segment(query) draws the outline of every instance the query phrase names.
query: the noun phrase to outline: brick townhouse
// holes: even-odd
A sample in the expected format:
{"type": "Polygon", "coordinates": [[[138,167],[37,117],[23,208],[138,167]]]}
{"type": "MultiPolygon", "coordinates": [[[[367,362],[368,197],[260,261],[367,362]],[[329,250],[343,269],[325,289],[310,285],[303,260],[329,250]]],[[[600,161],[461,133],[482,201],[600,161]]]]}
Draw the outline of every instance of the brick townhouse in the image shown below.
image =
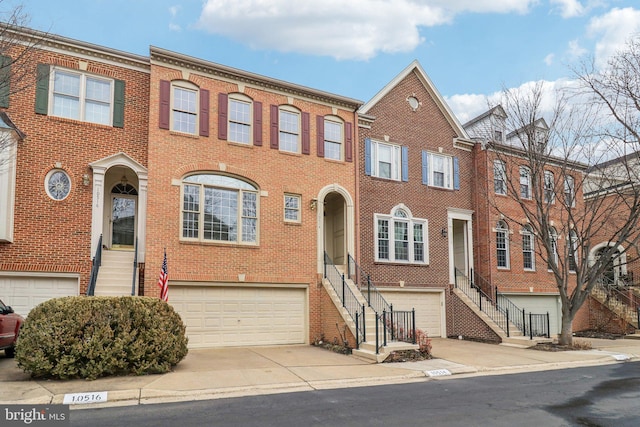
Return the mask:
{"type": "Polygon", "coordinates": [[[547,155],[540,163],[531,163],[522,147],[527,145],[525,140],[535,134],[545,141],[549,129],[543,118],[533,124],[534,130],[518,129],[507,133],[505,112],[501,106],[496,106],[463,125],[469,134],[477,143],[475,153],[476,164],[475,191],[477,245],[474,280],[484,291],[493,296],[498,292],[504,295],[518,307],[532,313],[549,313],[550,331],[552,335],[560,332],[561,320],[561,304],[554,276],[547,264],[547,259],[541,256],[544,252],[541,239],[550,239],[556,261],[561,267],[566,265],[570,275],[575,276],[577,248],[571,249],[571,245],[575,246],[576,234],[568,220],[566,206],[570,206],[580,217],[585,208],[582,189],[586,165],[547,155]],[[527,217],[520,204],[524,204],[532,212],[536,211],[536,200],[540,198],[545,200],[546,214],[550,221],[549,236],[540,236],[527,217]]]}
{"type": "Polygon", "coordinates": [[[361,239],[359,263],[395,310],[416,310],[416,326],[435,338],[461,334],[460,326],[477,320],[466,321],[467,311],[450,291],[455,281],[456,270],[465,275],[472,271],[474,261],[473,210],[473,143],[419,63],[415,61],[410,64],[359,110],[359,125],[360,163],[359,167],[360,233],[361,239]]]}
{"type": "MultiPolygon", "coordinates": [[[[23,315],[40,302],[56,296],[85,294],[92,267],[91,260],[102,234],[106,245],[116,245],[117,226],[113,222],[118,197],[123,193],[137,192],[141,204],[131,213],[137,217],[137,233],[144,236],[144,198],[146,183],[149,87],[149,62],[147,58],[79,41],[26,29],[9,28],[2,33],[16,40],[11,50],[3,53],[13,76],[2,105],[2,140],[14,142],[0,151],[0,164],[4,164],[0,177],[0,297],[23,315]],[[25,48],[32,45],[36,46],[25,55],[25,48]]],[[[138,259],[144,264],[144,249],[138,259]]]]}

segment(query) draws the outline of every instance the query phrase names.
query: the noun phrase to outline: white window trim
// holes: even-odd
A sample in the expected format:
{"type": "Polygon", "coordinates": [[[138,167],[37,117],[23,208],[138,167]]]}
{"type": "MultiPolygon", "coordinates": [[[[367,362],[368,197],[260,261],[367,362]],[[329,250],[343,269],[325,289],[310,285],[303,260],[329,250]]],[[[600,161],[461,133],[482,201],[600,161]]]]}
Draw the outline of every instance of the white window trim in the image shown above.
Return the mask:
{"type": "Polygon", "coordinates": [[[58,202],[62,201],[66,199],[70,196],[72,189],[72,182],[71,178],[68,173],[64,170],[60,168],[55,168],[50,170],[47,174],[45,178],[44,184],[45,186],[45,190],[48,196],[54,201],[58,202]],[[69,185],[67,194],[61,198],[55,198],[51,193],[49,189],[49,185],[51,177],[57,173],[61,173],[65,176],[68,181],[69,185]]]}
{"type": "Polygon", "coordinates": [[[382,263],[404,264],[417,265],[429,265],[429,245],[428,220],[421,218],[414,218],[410,211],[405,205],[401,204],[393,208],[390,214],[374,214],[373,228],[374,240],[375,261],[382,263]],[[395,260],[395,229],[394,225],[395,221],[408,223],[408,241],[409,243],[408,260],[395,260]],[[378,220],[385,220],[389,221],[389,259],[385,259],[379,258],[378,220]],[[423,225],[423,247],[424,261],[415,261],[413,229],[414,223],[423,225]],[[406,218],[396,216],[397,210],[401,210],[408,214],[406,218]]]}
{"type": "Polygon", "coordinates": [[[195,84],[181,80],[171,81],[170,94],[170,129],[171,131],[187,135],[192,135],[196,136],[199,135],[200,107],[200,90],[195,84]],[[195,92],[195,123],[194,132],[186,132],[181,130],[175,129],[174,124],[175,123],[174,114],[176,111],[174,100],[176,88],[187,91],[195,92]]]}
{"type": "Polygon", "coordinates": [[[555,204],[556,195],[555,182],[555,174],[551,171],[544,171],[543,176],[543,196],[545,203],[555,204]],[[547,176],[551,177],[551,183],[552,187],[547,187],[547,176]],[[551,191],[551,200],[548,200],[547,193],[549,191],[551,191]]]}
{"type": "Polygon", "coordinates": [[[524,166],[520,166],[519,169],[519,175],[520,193],[520,197],[524,199],[529,200],[532,198],[531,175],[531,171],[528,167],[524,166]],[[521,189],[523,176],[522,178],[522,173],[523,169],[527,171],[527,180],[528,194],[525,196],[522,195],[522,191],[521,189]]]}
{"type": "Polygon", "coordinates": [[[283,211],[284,221],[288,223],[301,223],[302,219],[302,199],[301,195],[297,194],[289,193],[285,193],[283,197],[283,211]],[[287,208],[286,203],[286,199],[289,198],[296,198],[298,201],[298,205],[297,209],[287,208]],[[291,219],[286,217],[286,209],[295,210],[297,213],[297,219],[291,219]]]}
{"type": "Polygon", "coordinates": [[[49,76],[48,115],[58,117],[106,126],[113,126],[114,102],[114,79],[109,78],[81,71],[74,70],[56,66],[52,66],[49,76]],[[59,72],[80,76],[78,100],[79,98],[79,118],[71,118],[54,114],[55,100],[54,94],[55,92],[55,74],[59,72]],[[92,79],[108,82],[110,87],[109,102],[109,123],[107,124],[96,122],[86,120],[86,81],[88,77],[92,79]]]}
{"type": "Polygon", "coordinates": [[[498,269],[503,270],[507,270],[511,268],[510,261],[510,240],[509,242],[510,230],[507,224],[502,219],[496,223],[496,227],[493,230],[495,234],[496,242],[495,251],[496,249],[496,265],[498,269]],[[505,247],[504,249],[505,253],[505,258],[506,266],[502,266],[498,265],[498,260],[497,255],[498,251],[497,242],[497,234],[499,231],[504,233],[505,247]],[[505,226],[504,228],[498,228],[498,222],[503,222],[505,226]]]}
{"type": "Polygon", "coordinates": [[[525,254],[524,244],[522,245],[523,259],[523,267],[524,271],[536,271],[536,262],[535,239],[535,235],[531,229],[524,228],[520,234],[524,240],[524,236],[529,236],[530,240],[531,248],[530,250],[531,254],[531,261],[532,267],[528,268],[524,266],[524,252],[525,254]]]}
{"type": "Polygon", "coordinates": [[[506,165],[504,161],[498,160],[494,160],[493,164],[494,180],[494,190],[495,194],[502,195],[507,195],[507,186],[506,165]],[[502,182],[502,191],[496,191],[496,182],[502,182]]]}
{"type": "Polygon", "coordinates": [[[377,177],[377,178],[395,181],[401,181],[402,165],[402,147],[399,145],[386,142],[371,140],[371,176],[377,177]],[[388,146],[391,150],[391,164],[390,177],[384,177],[380,176],[379,167],[378,156],[379,146],[388,146]]]}
{"type": "MultiPolygon", "coordinates": [[[[241,189],[236,187],[226,187],[219,185],[185,182],[185,179],[195,175],[209,175],[203,172],[189,175],[184,177],[180,184],[180,218],[179,237],[180,241],[196,242],[214,244],[252,246],[258,246],[260,241],[260,192],[257,188],[254,190],[241,189]],[[238,192],[238,212],[237,217],[238,221],[237,240],[233,241],[206,239],[204,237],[204,187],[235,191],[238,192]],[[184,237],[184,189],[185,185],[199,186],[199,199],[200,207],[198,212],[199,216],[198,238],[184,237]],[[242,240],[243,231],[242,228],[242,193],[252,193],[256,194],[256,242],[246,242],[242,240]]],[[[244,180],[233,175],[232,178],[244,181],[244,180]]],[[[254,185],[245,181],[252,186],[254,185]]],[[[217,175],[213,173],[210,175],[217,175]]]]}
{"type": "Polygon", "coordinates": [[[325,157],[329,160],[342,161],[344,160],[345,141],[344,128],[344,122],[340,118],[332,116],[325,116],[323,124],[326,128],[326,121],[340,126],[340,131],[339,133],[340,137],[340,141],[329,140],[327,137],[326,132],[324,132],[324,142],[323,140],[324,148],[324,153],[325,157]],[[335,143],[340,145],[340,151],[338,159],[332,158],[327,158],[327,142],[331,143],[335,143]]]}
{"type": "Polygon", "coordinates": [[[301,111],[294,107],[287,105],[279,106],[278,113],[278,131],[279,151],[287,153],[295,153],[300,154],[302,151],[302,116],[301,111]],[[298,133],[296,134],[283,130],[282,127],[281,112],[285,112],[297,115],[298,133]],[[282,141],[281,134],[284,133],[291,135],[297,135],[296,148],[294,151],[282,148],[282,141]]]}
{"type": "Polygon", "coordinates": [[[228,112],[227,125],[227,129],[228,141],[238,144],[247,145],[251,145],[253,138],[253,125],[254,117],[253,104],[253,100],[247,96],[242,94],[233,93],[228,95],[228,103],[227,108],[228,112]],[[248,123],[239,122],[231,120],[231,106],[232,102],[244,103],[249,105],[249,116],[248,123]],[[249,134],[249,138],[247,142],[241,141],[236,141],[232,139],[232,135],[231,128],[233,123],[238,123],[244,125],[248,125],[249,129],[248,134],[249,134]]]}
{"type": "Polygon", "coordinates": [[[453,156],[437,153],[427,152],[428,168],[428,186],[436,188],[453,189],[454,184],[453,169],[453,156]],[[435,180],[434,175],[436,171],[434,166],[435,162],[434,160],[436,157],[444,159],[445,163],[444,180],[444,186],[435,185],[435,180]]]}
{"type": "Polygon", "coordinates": [[[572,269],[570,260],[572,254],[574,260],[575,268],[578,264],[578,238],[577,234],[575,230],[571,229],[568,234],[567,238],[568,250],[568,254],[567,265],[569,273],[575,273],[577,269],[572,269]]]}
{"type": "Polygon", "coordinates": [[[576,199],[575,183],[575,179],[571,176],[570,175],[566,175],[564,180],[564,184],[563,189],[565,199],[565,203],[567,203],[567,195],[568,193],[571,200],[571,204],[570,207],[575,207],[576,199]],[[568,185],[570,181],[571,185],[568,185]],[[569,192],[566,190],[569,189],[569,192]]]}

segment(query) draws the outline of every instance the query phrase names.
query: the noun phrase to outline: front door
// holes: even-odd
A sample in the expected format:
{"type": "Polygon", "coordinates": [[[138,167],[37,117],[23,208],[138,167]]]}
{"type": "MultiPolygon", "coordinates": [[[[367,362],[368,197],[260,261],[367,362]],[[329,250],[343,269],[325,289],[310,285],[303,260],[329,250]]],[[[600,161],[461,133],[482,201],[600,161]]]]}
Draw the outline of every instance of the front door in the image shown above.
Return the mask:
{"type": "Polygon", "coordinates": [[[135,196],[119,195],[112,197],[111,224],[111,248],[133,248],[135,240],[135,230],[136,200],[135,196]]]}

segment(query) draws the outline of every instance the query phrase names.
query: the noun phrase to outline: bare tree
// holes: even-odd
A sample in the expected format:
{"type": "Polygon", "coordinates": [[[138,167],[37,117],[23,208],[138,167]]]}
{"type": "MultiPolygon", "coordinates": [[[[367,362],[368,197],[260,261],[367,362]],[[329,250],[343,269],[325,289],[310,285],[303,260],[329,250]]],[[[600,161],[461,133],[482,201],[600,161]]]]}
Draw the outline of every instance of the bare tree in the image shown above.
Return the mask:
{"type": "Polygon", "coordinates": [[[638,115],[640,111],[640,94],[638,82],[640,67],[640,45],[631,45],[631,49],[621,53],[612,60],[612,67],[603,73],[580,73],[581,90],[548,90],[542,82],[523,89],[504,91],[502,104],[507,116],[507,128],[513,130],[503,142],[488,144],[493,156],[503,165],[505,173],[513,177],[525,176],[526,189],[521,179],[501,179],[507,199],[488,194],[487,202],[492,210],[522,229],[531,230],[535,238],[535,253],[553,275],[561,302],[562,319],[559,343],[569,346],[572,342],[574,319],[593,288],[603,283],[603,278],[613,264],[619,265],[637,258],[638,226],[640,215],[640,180],[637,173],[640,168],[637,150],[627,151],[639,143],[638,115]]]}
{"type": "MultiPolygon", "coordinates": [[[[26,29],[30,21],[29,15],[26,13],[23,5],[13,6],[7,0],[0,0],[0,111],[3,111],[9,107],[9,99],[11,95],[24,90],[36,83],[34,63],[34,56],[38,47],[49,37],[48,33],[26,29]]],[[[11,160],[14,151],[12,145],[16,143],[16,139],[4,132],[0,136],[0,168],[7,162],[11,160]]],[[[4,116],[3,121],[9,120],[4,116]]]]}

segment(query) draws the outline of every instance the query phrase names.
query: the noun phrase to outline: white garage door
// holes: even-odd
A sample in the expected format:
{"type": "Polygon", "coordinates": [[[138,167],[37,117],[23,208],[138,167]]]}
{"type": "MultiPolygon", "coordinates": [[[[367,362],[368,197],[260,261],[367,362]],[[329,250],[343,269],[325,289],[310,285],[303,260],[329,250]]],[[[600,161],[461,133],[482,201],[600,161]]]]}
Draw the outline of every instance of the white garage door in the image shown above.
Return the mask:
{"type": "Polygon", "coordinates": [[[521,309],[525,309],[525,313],[544,314],[549,313],[550,334],[553,335],[560,333],[561,321],[561,309],[559,299],[559,297],[554,295],[532,295],[510,294],[505,295],[516,305],[521,309]]]}
{"type": "Polygon", "coordinates": [[[169,285],[169,301],[181,316],[186,325],[190,348],[200,348],[230,346],[249,346],[283,344],[305,344],[306,330],[306,292],[305,288],[231,287],[184,286],[169,285]]]}
{"type": "Polygon", "coordinates": [[[446,336],[445,319],[444,295],[443,291],[426,291],[380,290],[386,300],[393,305],[394,310],[409,311],[415,308],[416,318],[416,328],[426,331],[429,337],[441,337],[446,336]]]}
{"type": "Polygon", "coordinates": [[[6,305],[10,305],[17,313],[26,316],[32,308],[41,303],[52,298],[67,296],[77,296],[79,293],[79,277],[49,276],[26,276],[16,275],[14,276],[0,276],[0,298],[6,305]]]}

